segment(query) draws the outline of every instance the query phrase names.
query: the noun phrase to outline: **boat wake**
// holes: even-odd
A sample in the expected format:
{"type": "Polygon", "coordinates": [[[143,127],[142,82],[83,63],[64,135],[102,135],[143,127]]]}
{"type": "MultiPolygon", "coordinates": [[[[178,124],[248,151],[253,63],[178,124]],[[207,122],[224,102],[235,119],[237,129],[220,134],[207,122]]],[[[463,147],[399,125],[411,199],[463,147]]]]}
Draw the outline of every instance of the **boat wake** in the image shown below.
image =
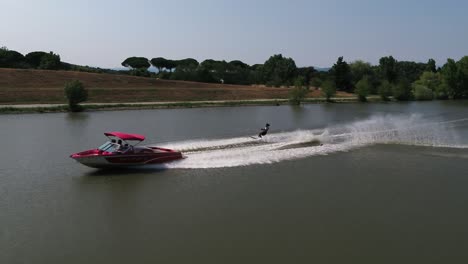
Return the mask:
{"type": "Polygon", "coordinates": [[[267,164],[319,155],[327,155],[333,153],[347,151],[366,146],[378,144],[399,144],[419,146],[454,148],[468,148],[468,144],[461,144],[461,139],[458,135],[456,127],[461,124],[468,124],[468,118],[464,119],[445,121],[437,121],[425,119],[421,115],[401,116],[394,116],[389,115],[375,117],[342,125],[329,127],[324,129],[308,130],[301,130],[289,132],[272,133],[261,139],[256,140],[247,136],[212,140],[200,140],[166,143],[163,147],[179,150],[185,154],[188,158],[163,165],[167,168],[213,168],[243,166],[255,164],[267,164]]]}

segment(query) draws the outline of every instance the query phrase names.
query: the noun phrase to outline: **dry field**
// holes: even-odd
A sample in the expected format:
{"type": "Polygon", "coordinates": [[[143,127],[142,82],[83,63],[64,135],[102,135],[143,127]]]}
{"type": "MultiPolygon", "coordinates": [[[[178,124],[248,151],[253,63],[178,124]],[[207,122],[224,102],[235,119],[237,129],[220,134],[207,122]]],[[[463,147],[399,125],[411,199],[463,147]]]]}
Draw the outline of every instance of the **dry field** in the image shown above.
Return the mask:
{"type": "MultiPolygon", "coordinates": [[[[162,80],[158,79],[123,75],[105,74],[65,71],[8,69],[0,69],[0,104],[27,104],[50,103],[66,103],[63,90],[65,83],[71,80],[80,80],[89,91],[89,98],[88,102],[105,103],[164,101],[192,101],[215,100],[239,100],[288,98],[289,88],[282,88],[251,86],[218,84],[178,81],[162,80]]],[[[307,97],[320,97],[320,92],[312,88],[307,97]]],[[[345,97],[352,95],[340,93],[336,96],[345,97]]]]}

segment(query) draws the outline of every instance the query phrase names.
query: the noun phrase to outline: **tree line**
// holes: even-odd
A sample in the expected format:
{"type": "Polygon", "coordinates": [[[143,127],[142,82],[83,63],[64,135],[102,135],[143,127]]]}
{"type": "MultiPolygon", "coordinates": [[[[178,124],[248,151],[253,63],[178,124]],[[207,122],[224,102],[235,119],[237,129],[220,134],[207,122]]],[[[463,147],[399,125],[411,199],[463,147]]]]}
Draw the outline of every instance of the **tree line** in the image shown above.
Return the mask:
{"type": "Polygon", "coordinates": [[[57,70],[61,68],[61,63],[60,56],[52,52],[46,53],[48,52],[38,51],[31,52],[25,55],[13,50],[8,50],[5,46],[0,49],[0,68],[27,68],[42,69],[57,70]]]}
{"type": "Polygon", "coordinates": [[[53,53],[55,52],[35,51],[31,52],[24,55],[14,50],[10,50],[5,47],[0,47],[0,68],[8,68],[31,69],[60,70],[79,71],[97,73],[123,74],[127,74],[129,71],[117,71],[110,69],[105,69],[97,67],[84,66],[72,64],[61,61],[60,55],[53,53]]]}
{"type": "Polygon", "coordinates": [[[402,101],[409,100],[455,99],[468,98],[468,55],[457,61],[450,59],[441,67],[437,67],[435,59],[430,59],[425,63],[409,61],[398,61],[392,56],[386,56],[381,58],[376,66],[358,59],[348,64],[343,57],[339,57],[334,65],[327,71],[318,71],[313,67],[297,67],[293,59],[278,54],[272,56],[263,64],[249,65],[238,60],[228,62],[208,59],[200,63],[192,58],[180,60],[171,60],[160,57],[149,60],[143,57],[130,57],[123,61],[122,65],[131,69],[135,75],[144,75],[151,65],[158,69],[156,76],[163,79],[248,85],[259,84],[277,87],[281,86],[310,87],[321,87],[327,97],[333,96],[334,91],[342,91],[356,94],[361,101],[366,101],[369,94],[380,95],[383,100],[393,99],[402,101]]]}
{"type": "MultiPolygon", "coordinates": [[[[298,89],[313,87],[319,87],[328,99],[337,91],[355,93],[361,101],[366,101],[368,96],[372,94],[379,95],[384,100],[412,100],[455,99],[468,98],[468,55],[457,61],[449,58],[441,67],[437,67],[435,60],[430,59],[425,63],[409,61],[399,61],[391,56],[381,57],[377,66],[360,60],[347,63],[343,57],[339,57],[334,65],[327,71],[318,71],[313,67],[297,67],[294,60],[278,54],[272,56],[262,64],[249,65],[239,60],[230,61],[207,59],[201,62],[191,58],[179,60],[173,60],[160,57],[149,59],[142,57],[130,57],[121,62],[122,66],[129,68],[129,71],[119,71],[82,66],[62,62],[59,55],[52,52],[35,51],[24,55],[18,52],[4,48],[0,48],[0,67],[13,68],[26,68],[60,70],[67,70],[127,74],[165,79],[215,83],[250,85],[254,84],[278,87],[283,86],[289,87],[294,86],[298,89]],[[156,73],[147,71],[152,65],[159,71],[156,73]]],[[[296,91],[296,95],[304,95],[305,91],[296,91]]]]}

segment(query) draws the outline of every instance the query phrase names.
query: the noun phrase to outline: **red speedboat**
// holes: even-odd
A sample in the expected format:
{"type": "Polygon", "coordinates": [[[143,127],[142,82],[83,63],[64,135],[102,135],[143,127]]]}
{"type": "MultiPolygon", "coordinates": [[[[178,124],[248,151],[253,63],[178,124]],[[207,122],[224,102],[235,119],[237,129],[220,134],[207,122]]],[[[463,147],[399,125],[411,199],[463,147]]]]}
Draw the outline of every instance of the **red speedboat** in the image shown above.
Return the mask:
{"type": "Polygon", "coordinates": [[[137,134],[130,134],[119,132],[106,132],[105,134],[110,140],[105,143],[98,148],[80,152],[70,155],[71,158],[84,165],[95,168],[124,167],[164,163],[184,158],[181,152],[174,150],[164,148],[149,146],[136,146],[145,139],[145,136],[137,134]],[[129,144],[133,141],[138,143],[134,144],[129,144]]]}

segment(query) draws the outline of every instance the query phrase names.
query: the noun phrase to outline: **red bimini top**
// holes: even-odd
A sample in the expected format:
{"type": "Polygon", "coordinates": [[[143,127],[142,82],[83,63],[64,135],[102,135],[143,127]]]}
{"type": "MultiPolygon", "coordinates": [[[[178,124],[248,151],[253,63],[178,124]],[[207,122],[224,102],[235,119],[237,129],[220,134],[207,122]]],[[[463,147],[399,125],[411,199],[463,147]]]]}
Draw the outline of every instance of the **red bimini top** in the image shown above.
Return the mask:
{"type": "Polygon", "coordinates": [[[128,140],[143,141],[145,138],[145,136],[137,134],[129,134],[121,132],[105,132],[104,134],[107,136],[111,136],[119,138],[123,140],[128,140]]]}

